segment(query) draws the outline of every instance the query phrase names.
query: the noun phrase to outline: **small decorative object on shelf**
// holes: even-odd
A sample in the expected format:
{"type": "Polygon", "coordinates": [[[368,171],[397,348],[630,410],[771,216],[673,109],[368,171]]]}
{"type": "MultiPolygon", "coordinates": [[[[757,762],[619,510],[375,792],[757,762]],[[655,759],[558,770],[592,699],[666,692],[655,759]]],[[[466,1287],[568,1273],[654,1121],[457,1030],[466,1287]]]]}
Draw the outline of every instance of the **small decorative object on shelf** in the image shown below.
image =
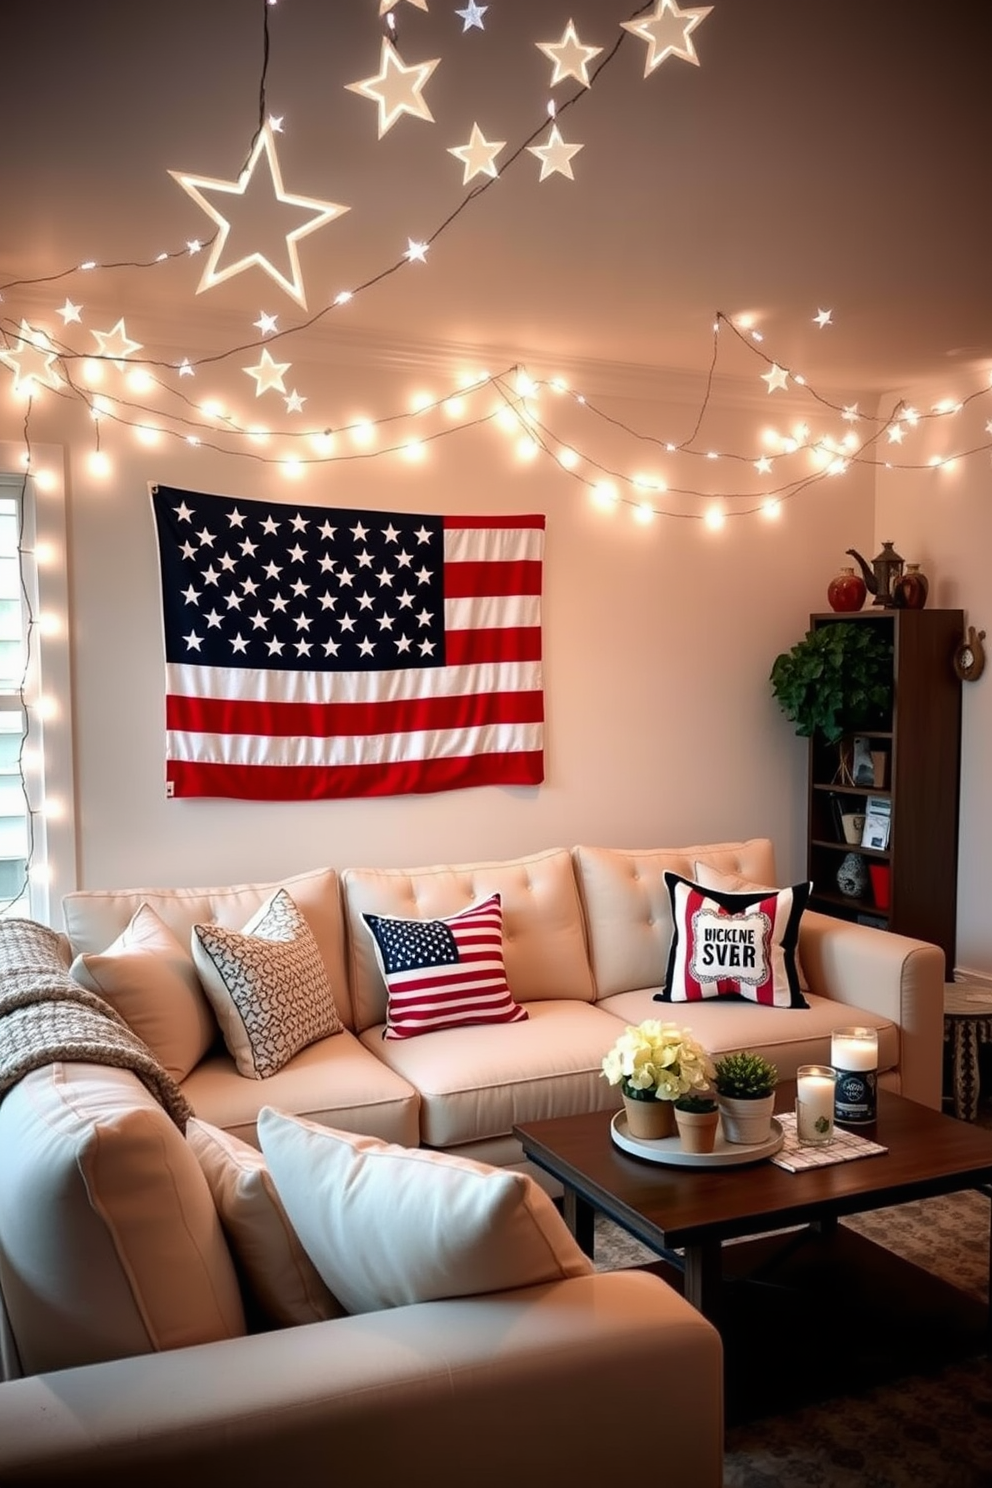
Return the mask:
{"type": "Polygon", "coordinates": [[[708,1096],[691,1094],[677,1098],[674,1104],[675,1120],[683,1150],[695,1153],[711,1153],[714,1149],[720,1117],[717,1101],[708,1096]]]}
{"type": "Polygon", "coordinates": [[[715,1062],[713,1083],[718,1095],[722,1128],[726,1140],[731,1143],[746,1144],[760,1143],[769,1136],[778,1075],[777,1067],[760,1054],[747,1050],[729,1053],[715,1062]]]}
{"type": "Polygon", "coordinates": [[[929,591],[929,582],[927,576],[921,572],[919,564],[906,564],[904,573],[896,581],[893,587],[893,603],[896,608],[921,609],[925,607],[929,591]]]}
{"type": "Polygon", "coordinates": [[[827,591],[828,604],[836,612],[851,612],[860,610],[866,597],[867,591],[863,578],[855,573],[853,567],[842,567],[840,571],[829,583],[827,591]]]}
{"type": "Polygon", "coordinates": [[[796,1128],[799,1145],[821,1146],[832,1142],[834,1134],[835,1090],[838,1072],[831,1065],[799,1065],[797,1073],[796,1128]]]}
{"type": "Polygon", "coordinates": [[[675,1134],[674,1102],[680,1097],[707,1090],[714,1074],[714,1067],[707,1052],[687,1028],[680,1029],[676,1024],[649,1019],[636,1026],[628,1025],[602,1061],[602,1074],[611,1085],[619,1085],[623,1096],[630,1135],[645,1140],[659,1140],[675,1134]]]}
{"type": "Polygon", "coordinates": [[[837,1073],[835,1100],[835,1120],[847,1125],[867,1125],[875,1122],[877,1111],[877,1090],[878,1042],[877,1029],[855,1026],[833,1030],[831,1038],[831,1062],[837,1073]]]}
{"type": "Polygon", "coordinates": [[[868,881],[864,859],[859,853],[851,852],[846,854],[837,871],[836,878],[838,889],[847,897],[854,899],[862,898],[865,893],[868,881]]]}
{"type": "Polygon", "coordinates": [[[860,565],[867,589],[873,596],[873,606],[881,606],[887,608],[895,608],[894,585],[903,573],[904,560],[895,550],[892,542],[883,541],[882,548],[872,561],[870,568],[864,558],[853,548],[845,550],[860,565]]]}
{"type": "Polygon", "coordinates": [[[985,654],[983,644],[986,634],[985,630],[978,631],[973,627],[969,627],[967,637],[957,648],[953,660],[955,674],[963,681],[975,681],[983,673],[985,662],[985,654]]]}

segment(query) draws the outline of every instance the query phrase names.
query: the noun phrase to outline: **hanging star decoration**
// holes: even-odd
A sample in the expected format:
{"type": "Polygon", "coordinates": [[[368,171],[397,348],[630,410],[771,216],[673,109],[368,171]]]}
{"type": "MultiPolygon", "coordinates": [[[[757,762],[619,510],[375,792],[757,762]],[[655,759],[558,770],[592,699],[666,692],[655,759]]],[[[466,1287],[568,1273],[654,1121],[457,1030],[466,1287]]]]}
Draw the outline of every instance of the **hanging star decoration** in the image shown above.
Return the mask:
{"type": "Polygon", "coordinates": [[[269,389],[275,389],[281,393],[285,392],[283,376],[291,368],[291,363],[276,363],[267,349],[263,349],[260,360],[255,366],[245,367],[242,370],[256,381],[256,398],[269,389]]]}
{"type": "Polygon", "coordinates": [[[762,375],[762,379],[768,383],[768,392],[770,393],[778,389],[786,390],[788,380],[788,372],[773,362],[770,371],[762,375]]]}
{"type": "Polygon", "coordinates": [[[832,311],[828,310],[818,309],[817,313],[813,318],[821,330],[832,323],[832,311]]]}
{"type": "Polygon", "coordinates": [[[301,412],[307,399],[305,396],[300,395],[295,388],[285,397],[285,404],[288,412],[293,413],[301,412]]]}
{"type": "Polygon", "coordinates": [[[426,257],[429,247],[427,242],[408,239],[408,246],[403,256],[410,262],[418,261],[426,264],[426,257]]]}
{"type": "Polygon", "coordinates": [[[306,303],[298,251],[299,241],[350,209],[346,206],[287,192],[284,187],[273,133],[267,124],[260,131],[247,163],[237,181],[233,182],[170,171],[172,176],[220,229],[215,236],[196,292],[201,293],[255,265],[261,268],[288,294],[305,309],[306,303]],[[231,232],[231,222],[205,193],[218,193],[229,198],[244,198],[252,186],[257,166],[264,154],[272,197],[275,203],[307,213],[306,220],[284,235],[288,273],[276,266],[264,251],[255,248],[221,265],[231,232]]]}
{"type": "Polygon", "coordinates": [[[62,380],[56,368],[57,352],[47,332],[40,328],[32,327],[22,318],[19,333],[0,352],[0,360],[14,371],[13,391],[31,396],[40,384],[55,389],[60,388],[62,380]]]}
{"type": "Polygon", "coordinates": [[[57,313],[61,316],[65,325],[67,325],[71,322],[80,322],[81,316],[82,306],[74,304],[69,298],[66,298],[65,303],[57,313]]]}
{"type": "Polygon", "coordinates": [[[574,23],[570,18],[559,42],[538,42],[534,44],[555,64],[551,81],[552,87],[570,78],[574,78],[586,87],[590,86],[588,63],[602,52],[603,48],[583,45],[577,35],[574,23]]]}
{"type": "Polygon", "coordinates": [[[692,38],[692,33],[711,12],[712,6],[680,8],[675,0],[657,0],[654,11],[650,16],[621,23],[622,28],[646,41],[648,45],[644,76],[648,76],[670,56],[675,56],[698,66],[699,60],[692,38]]]}
{"type": "Polygon", "coordinates": [[[552,174],[559,173],[574,180],[571,162],[572,157],[584,146],[580,144],[571,144],[565,143],[556,123],[551,128],[548,140],[545,145],[527,146],[528,151],[541,160],[541,169],[539,181],[543,181],[552,174]]]}
{"type": "Polygon", "coordinates": [[[449,152],[464,164],[463,184],[467,184],[477,174],[484,173],[495,179],[499,175],[494,159],[506,147],[506,142],[490,142],[485,139],[478,124],[474,122],[469,141],[464,145],[447,148],[449,152]]]}
{"type": "Polygon", "coordinates": [[[278,317],[262,311],[258,320],[252,324],[259,329],[262,335],[273,334],[277,331],[277,321],[278,317]]]}
{"type": "Polygon", "coordinates": [[[470,1],[464,10],[456,10],[455,14],[463,20],[463,34],[471,28],[485,30],[482,18],[488,8],[487,4],[480,6],[470,1]]]}
{"type": "Polygon", "coordinates": [[[348,89],[376,102],[378,109],[378,138],[382,138],[404,113],[434,122],[432,113],[422,95],[422,91],[441,58],[409,66],[404,65],[397,51],[388,38],[382,40],[379,74],[344,86],[348,89]]]}
{"type": "Polygon", "coordinates": [[[123,370],[125,360],[135,351],[142,349],[142,344],[130,339],[127,335],[123,318],[120,318],[109,332],[92,331],[92,335],[97,342],[99,356],[113,361],[118,370],[123,370]]]}

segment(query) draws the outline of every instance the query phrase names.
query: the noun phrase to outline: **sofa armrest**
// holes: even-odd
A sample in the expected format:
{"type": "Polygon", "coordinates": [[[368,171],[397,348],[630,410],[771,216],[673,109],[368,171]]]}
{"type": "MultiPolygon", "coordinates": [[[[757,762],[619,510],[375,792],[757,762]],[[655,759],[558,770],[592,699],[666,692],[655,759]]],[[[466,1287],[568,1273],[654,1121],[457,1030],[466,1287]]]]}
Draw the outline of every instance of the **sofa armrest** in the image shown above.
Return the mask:
{"type": "Polygon", "coordinates": [[[237,1482],[240,1488],[270,1488],[281,1481],[308,1488],[334,1481],[363,1483],[363,1487],[500,1488],[517,1481],[607,1481],[616,1475],[617,1423],[647,1421],[664,1436],[666,1471],[684,1488],[719,1488],[722,1468],[722,1347],[716,1330],[663,1281],[642,1271],[597,1274],[486,1297],[433,1302],[0,1384],[0,1480],[5,1488],[80,1485],[103,1488],[175,1488],[175,1484],[237,1482]]]}
{"type": "Polygon", "coordinates": [[[942,1084],[944,953],[939,947],[923,941],[808,911],[801,922],[799,951],[812,993],[887,1017],[900,1028],[899,1064],[902,1095],[937,1110],[941,1109],[942,1084]]]}

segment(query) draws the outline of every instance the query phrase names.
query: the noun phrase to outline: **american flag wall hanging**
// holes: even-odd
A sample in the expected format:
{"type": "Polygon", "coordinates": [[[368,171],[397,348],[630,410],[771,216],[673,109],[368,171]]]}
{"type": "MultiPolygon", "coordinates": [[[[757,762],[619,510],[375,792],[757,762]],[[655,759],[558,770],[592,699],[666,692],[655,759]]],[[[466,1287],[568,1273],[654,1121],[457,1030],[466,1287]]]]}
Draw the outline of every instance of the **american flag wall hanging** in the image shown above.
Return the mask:
{"type": "Polygon", "coordinates": [[[152,485],[150,490],[159,544],[166,670],[166,782],[168,795],[280,800],[423,793],[485,785],[534,785],[544,780],[541,600],[545,516],[459,517],[268,503],[152,485]]]}

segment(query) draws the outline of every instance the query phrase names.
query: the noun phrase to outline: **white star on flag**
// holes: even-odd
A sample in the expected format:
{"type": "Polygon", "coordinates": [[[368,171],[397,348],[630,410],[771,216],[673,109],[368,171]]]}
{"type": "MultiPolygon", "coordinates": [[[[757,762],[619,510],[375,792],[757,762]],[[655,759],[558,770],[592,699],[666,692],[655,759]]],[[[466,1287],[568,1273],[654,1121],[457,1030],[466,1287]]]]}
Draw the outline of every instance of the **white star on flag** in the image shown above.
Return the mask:
{"type": "Polygon", "coordinates": [[[285,192],[272,129],[267,123],[260,131],[248,161],[237,181],[233,182],[170,171],[172,176],[220,229],[215,236],[196,292],[201,293],[254,265],[262,269],[302,307],[306,307],[298,249],[300,240],[349,210],[348,206],[285,192]],[[263,250],[254,248],[220,267],[233,224],[204,193],[216,193],[235,199],[246,198],[263,153],[268,171],[271,197],[270,215],[276,203],[308,214],[306,220],[283,235],[288,273],[277,267],[263,250]]]}
{"type": "Polygon", "coordinates": [[[483,173],[495,178],[499,175],[494,158],[505,148],[506,142],[489,142],[484,137],[478,123],[474,123],[468,144],[455,147],[448,147],[448,151],[464,164],[463,184],[467,184],[476,174],[483,173]]]}
{"type": "Polygon", "coordinates": [[[421,92],[441,58],[406,67],[388,38],[383,37],[381,48],[380,71],[377,75],[344,86],[348,89],[376,102],[378,107],[378,138],[382,138],[404,112],[433,122],[433,116],[421,92]]]}
{"type": "Polygon", "coordinates": [[[777,389],[786,390],[788,379],[788,372],[773,362],[770,371],[762,375],[762,379],[768,383],[768,392],[770,393],[777,389]]]}
{"type": "Polygon", "coordinates": [[[582,45],[578,38],[573,21],[570,19],[560,41],[556,43],[548,42],[538,42],[534,44],[555,64],[551,81],[551,87],[572,77],[585,86],[589,88],[588,63],[604,49],[600,47],[582,45]]]}
{"type": "Polygon", "coordinates": [[[541,160],[541,169],[539,181],[543,181],[553,173],[561,173],[570,179],[574,179],[571,163],[571,158],[584,146],[580,144],[568,144],[564,142],[556,123],[551,128],[547,143],[540,146],[527,146],[528,151],[541,160]]]}
{"type": "Polygon", "coordinates": [[[671,54],[698,66],[699,59],[690,35],[712,10],[713,6],[680,8],[675,0],[657,0],[654,12],[650,16],[621,23],[622,28],[646,41],[648,45],[644,76],[648,76],[671,54]]]}
{"type": "Polygon", "coordinates": [[[291,363],[276,363],[267,349],[263,349],[259,362],[254,366],[244,367],[242,370],[256,381],[256,398],[269,389],[275,389],[280,392],[285,392],[283,376],[291,367],[291,363]]]}

